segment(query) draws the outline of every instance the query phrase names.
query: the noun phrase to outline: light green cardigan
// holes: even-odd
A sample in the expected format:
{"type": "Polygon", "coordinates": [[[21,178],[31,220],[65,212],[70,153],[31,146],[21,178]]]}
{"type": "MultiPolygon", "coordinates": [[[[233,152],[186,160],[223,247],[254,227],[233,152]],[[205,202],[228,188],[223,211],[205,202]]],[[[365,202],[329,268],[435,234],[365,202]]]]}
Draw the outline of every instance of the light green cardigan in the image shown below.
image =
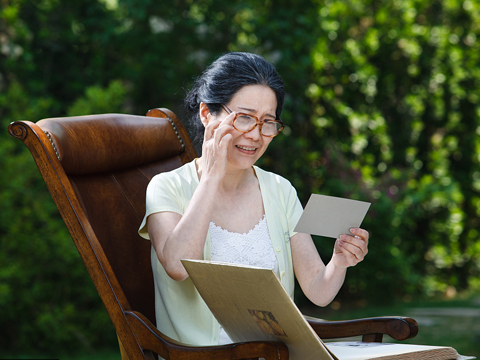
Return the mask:
{"type": "MultiPolygon", "coordinates": [[[[217,345],[219,341],[220,326],[200,296],[189,278],[183,281],[175,281],[168,276],[159,261],[152,246],[151,259],[155,285],[155,296],[157,328],[167,336],[187,344],[196,345],[217,345]]],[[[254,165],[254,170],[259,181],[269,232],[277,258],[281,283],[293,299],[294,289],[294,277],[290,244],[290,238],[295,234],[293,231],[303,211],[295,190],[289,181],[278,175],[262,170],[254,165]]],[[[149,215],[159,212],[170,211],[183,215],[199,182],[194,160],[173,171],[156,175],[148,185],[146,199],[146,213],[139,230],[139,234],[144,238],[149,239],[147,228],[147,219],[149,215]]],[[[209,260],[211,256],[210,250],[210,235],[207,234],[203,255],[203,259],[209,260]]]]}

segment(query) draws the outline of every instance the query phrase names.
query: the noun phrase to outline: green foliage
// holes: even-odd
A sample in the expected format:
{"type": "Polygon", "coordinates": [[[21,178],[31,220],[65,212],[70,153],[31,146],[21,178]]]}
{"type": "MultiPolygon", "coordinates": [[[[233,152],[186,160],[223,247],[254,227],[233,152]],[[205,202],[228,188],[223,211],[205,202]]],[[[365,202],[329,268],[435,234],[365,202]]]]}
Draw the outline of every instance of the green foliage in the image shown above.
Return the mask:
{"type": "MultiPolygon", "coordinates": [[[[56,349],[81,349],[89,351],[116,343],[115,332],[96,291],[82,263],[79,255],[52,200],[28,150],[18,141],[14,141],[5,131],[0,134],[0,182],[2,186],[0,194],[0,205],[2,212],[0,220],[0,304],[3,310],[0,317],[3,330],[0,339],[0,352],[21,349],[25,354],[56,349]]],[[[45,98],[33,99],[17,82],[12,82],[8,90],[0,96],[0,100],[10,112],[5,112],[1,127],[6,129],[8,122],[3,120],[10,118],[27,119],[46,117],[50,113],[53,101],[45,98]]]]}
{"type": "MultiPolygon", "coordinates": [[[[46,117],[114,112],[143,114],[152,107],[169,107],[182,117],[182,101],[187,88],[208,63],[225,51],[253,51],[274,62],[285,80],[287,92],[284,111],[285,132],[274,140],[259,165],[286,176],[294,185],[303,204],[313,192],[364,200],[374,203],[363,225],[372,235],[367,259],[348,273],[347,280],[337,300],[363,304],[422,295],[451,294],[460,291],[480,289],[480,165],[480,4],[477,0],[341,1],[324,0],[232,1],[209,0],[193,1],[111,0],[74,2],[50,0],[20,1],[3,2],[0,8],[0,122],[4,130],[12,120],[37,120],[46,117]]],[[[114,330],[26,148],[4,131],[0,133],[0,210],[0,303],[5,310],[0,315],[2,351],[98,349],[116,343],[114,330]]],[[[328,262],[333,246],[332,239],[314,238],[323,259],[328,262]]],[[[297,302],[306,303],[300,295],[297,302]]]]}
{"type": "Polygon", "coordinates": [[[66,115],[70,116],[86,115],[118,112],[128,112],[125,103],[125,99],[127,91],[125,86],[119,81],[112,81],[106,90],[98,86],[89,87],[85,92],[85,96],[76,100],[72,106],[68,110],[66,115]]]}
{"type": "MultiPolygon", "coordinates": [[[[369,264],[374,264],[363,277],[359,271],[350,279],[365,282],[389,268],[404,285],[396,288],[403,294],[409,283],[418,285],[414,292],[445,292],[448,285],[464,290],[478,275],[480,254],[476,248],[478,240],[480,194],[473,181],[479,165],[478,139],[480,100],[479,94],[480,74],[476,66],[480,63],[478,36],[478,5],[468,1],[460,3],[434,1],[382,2],[326,2],[319,12],[320,33],[312,54],[316,80],[305,90],[313,105],[311,145],[333,138],[341,144],[337,149],[349,162],[350,167],[361,174],[354,181],[360,193],[355,196],[373,201],[372,213],[365,225],[373,234],[369,264]]],[[[346,179],[338,195],[348,195],[352,184],[346,179]]],[[[319,190],[330,191],[327,179],[319,190]]],[[[366,294],[374,290],[373,284],[365,286],[366,294]]]]}

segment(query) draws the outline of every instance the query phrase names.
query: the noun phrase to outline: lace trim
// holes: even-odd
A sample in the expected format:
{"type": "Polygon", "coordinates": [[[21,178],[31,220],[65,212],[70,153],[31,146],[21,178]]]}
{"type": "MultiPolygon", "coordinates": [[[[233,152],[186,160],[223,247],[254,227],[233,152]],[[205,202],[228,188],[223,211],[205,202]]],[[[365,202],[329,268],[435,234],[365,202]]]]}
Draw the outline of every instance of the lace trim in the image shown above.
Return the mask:
{"type": "Polygon", "coordinates": [[[266,222],[266,215],[264,214],[263,216],[255,226],[246,233],[241,233],[231,232],[227,230],[222,228],[222,227],[217,225],[213,222],[210,222],[210,230],[212,226],[213,227],[218,231],[220,231],[224,232],[229,235],[248,235],[255,231],[256,230],[261,226],[262,226],[262,222],[266,222]]]}
{"type": "Polygon", "coordinates": [[[211,221],[209,227],[211,242],[211,256],[212,260],[256,266],[271,269],[278,273],[278,264],[271,240],[269,234],[265,214],[256,226],[244,234],[231,232],[222,228],[211,221]]]}

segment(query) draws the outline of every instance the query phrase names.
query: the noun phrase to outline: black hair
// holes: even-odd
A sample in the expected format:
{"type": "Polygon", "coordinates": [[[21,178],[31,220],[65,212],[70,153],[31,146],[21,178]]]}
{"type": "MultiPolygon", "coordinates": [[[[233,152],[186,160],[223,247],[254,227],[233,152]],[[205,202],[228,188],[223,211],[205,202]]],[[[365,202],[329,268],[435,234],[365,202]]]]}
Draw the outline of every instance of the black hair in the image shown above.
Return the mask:
{"type": "Polygon", "coordinates": [[[285,90],[283,81],[273,65],[259,55],[242,52],[232,52],[224,55],[215,60],[196,80],[185,99],[185,105],[188,112],[191,112],[191,120],[195,128],[196,132],[194,143],[202,143],[205,129],[200,119],[199,111],[201,102],[206,103],[211,113],[215,115],[220,113],[221,109],[221,104],[228,104],[235,94],[243,87],[249,85],[264,85],[270,87],[275,93],[277,102],[276,117],[279,120],[281,113],[284,101],[285,90]]]}

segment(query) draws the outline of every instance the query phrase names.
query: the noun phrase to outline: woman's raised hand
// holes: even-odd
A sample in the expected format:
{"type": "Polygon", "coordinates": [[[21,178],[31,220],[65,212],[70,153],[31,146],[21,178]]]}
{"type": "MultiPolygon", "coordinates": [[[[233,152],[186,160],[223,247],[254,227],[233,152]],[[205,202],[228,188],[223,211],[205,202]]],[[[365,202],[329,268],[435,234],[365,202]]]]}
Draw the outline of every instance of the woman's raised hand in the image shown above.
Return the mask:
{"type": "Polygon", "coordinates": [[[228,146],[232,138],[232,132],[234,131],[233,122],[235,115],[235,111],[221,120],[212,119],[205,128],[204,140],[202,148],[202,178],[205,176],[213,176],[219,181],[223,180],[226,171],[228,146]]]}

